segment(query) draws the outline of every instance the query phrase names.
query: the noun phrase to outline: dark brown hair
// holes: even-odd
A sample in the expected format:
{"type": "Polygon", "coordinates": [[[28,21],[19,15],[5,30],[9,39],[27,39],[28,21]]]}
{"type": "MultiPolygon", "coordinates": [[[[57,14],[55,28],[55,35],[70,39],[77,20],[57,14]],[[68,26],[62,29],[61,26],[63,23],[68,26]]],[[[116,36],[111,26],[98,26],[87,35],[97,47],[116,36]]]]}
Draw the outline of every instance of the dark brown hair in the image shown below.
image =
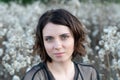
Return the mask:
{"type": "Polygon", "coordinates": [[[43,14],[40,18],[37,26],[36,29],[35,46],[34,44],[33,52],[39,54],[42,61],[50,61],[51,63],[52,59],[47,55],[44,45],[43,40],[43,34],[42,32],[44,31],[42,31],[46,24],[49,22],[56,24],[63,25],[67,26],[71,31],[73,35],[75,43],[74,41],[74,43],[75,47],[74,45],[74,51],[72,57],[73,58],[77,55],[81,55],[79,56],[85,55],[86,51],[85,52],[85,48],[83,44],[83,43],[85,40],[85,36],[86,34],[83,27],[82,23],[73,15],[69,12],[63,9],[57,9],[55,10],[49,10],[43,14]]]}

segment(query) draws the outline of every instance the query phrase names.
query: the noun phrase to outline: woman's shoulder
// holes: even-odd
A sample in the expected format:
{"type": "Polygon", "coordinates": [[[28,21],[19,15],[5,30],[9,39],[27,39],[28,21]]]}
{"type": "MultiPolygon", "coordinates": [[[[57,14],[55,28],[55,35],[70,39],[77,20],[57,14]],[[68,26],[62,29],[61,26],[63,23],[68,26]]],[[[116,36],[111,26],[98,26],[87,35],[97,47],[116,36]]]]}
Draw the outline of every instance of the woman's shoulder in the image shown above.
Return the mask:
{"type": "MultiPolygon", "coordinates": [[[[98,72],[94,66],[90,64],[86,64],[78,62],[75,62],[75,63],[78,67],[80,71],[84,78],[85,77],[86,77],[87,74],[87,78],[89,75],[89,78],[94,78],[91,80],[99,80],[99,76],[98,72]]],[[[86,80],[87,80],[88,79],[86,79],[86,80]]]]}
{"type": "Polygon", "coordinates": [[[95,69],[95,67],[93,65],[84,63],[76,62],[75,62],[78,66],[79,67],[85,69],[83,68],[87,69],[85,68],[90,69],[95,69]]]}
{"type": "Polygon", "coordinates": [[[33,78],[38,71],[42,70],[44,63],[42,62],[34,66],[27,72],[26,73],[22,80],[33,80],[33,78]]]}

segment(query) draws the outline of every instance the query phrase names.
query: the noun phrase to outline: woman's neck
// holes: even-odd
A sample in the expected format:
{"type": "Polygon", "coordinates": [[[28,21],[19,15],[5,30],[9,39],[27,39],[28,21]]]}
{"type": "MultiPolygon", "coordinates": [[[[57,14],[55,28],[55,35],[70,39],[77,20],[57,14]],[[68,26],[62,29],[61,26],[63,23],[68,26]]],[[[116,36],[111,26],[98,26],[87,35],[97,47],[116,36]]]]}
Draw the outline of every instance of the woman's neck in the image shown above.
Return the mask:
{"type": "Polygon", "coordinates": [[[73,80],[75,72],[74,63],[72,61],[69,61],[65,62],[59,62],[61,63],[55,62],[50,62],[52,63],[48,62],[47,64],[48,68],[56,80],[62,79],[63,80],[73,80]]]}
{"type": "Polygon", "coordinates": [[[55,61],[51,62],[47,62],[47,65],[49,69],[53,69],[59,72],[65,72],[63,71],[67,72],[67,70],[70,70],[68,69],[73,67],[74,69],[74,63],[70,60],[71,61],[61,62],[53,62],[55,61]]]}

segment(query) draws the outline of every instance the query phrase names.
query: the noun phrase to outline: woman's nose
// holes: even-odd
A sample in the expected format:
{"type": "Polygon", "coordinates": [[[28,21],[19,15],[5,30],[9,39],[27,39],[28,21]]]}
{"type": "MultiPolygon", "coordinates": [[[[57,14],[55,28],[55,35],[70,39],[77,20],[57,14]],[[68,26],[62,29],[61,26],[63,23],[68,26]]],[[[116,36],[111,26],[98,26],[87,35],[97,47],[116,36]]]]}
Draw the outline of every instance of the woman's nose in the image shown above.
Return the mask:
{"type": "Polygon", "coordinates": [[[56,40],[54,46],[55,49],[58,50],[62,48],[62,42],[60,40],[56,40]]]}

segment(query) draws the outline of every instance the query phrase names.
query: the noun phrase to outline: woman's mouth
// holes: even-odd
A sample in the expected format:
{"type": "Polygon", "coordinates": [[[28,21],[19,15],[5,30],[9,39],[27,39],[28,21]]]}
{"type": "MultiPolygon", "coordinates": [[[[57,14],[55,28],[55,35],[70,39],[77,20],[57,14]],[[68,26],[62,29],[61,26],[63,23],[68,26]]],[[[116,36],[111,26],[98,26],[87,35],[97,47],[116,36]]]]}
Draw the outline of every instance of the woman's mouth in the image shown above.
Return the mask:
{"type": "Polygon", "coordinates": [[[58,53],[55,53],[55,56],[60,57],[64,55],[64,53],[62,52],[58,53]]]}

